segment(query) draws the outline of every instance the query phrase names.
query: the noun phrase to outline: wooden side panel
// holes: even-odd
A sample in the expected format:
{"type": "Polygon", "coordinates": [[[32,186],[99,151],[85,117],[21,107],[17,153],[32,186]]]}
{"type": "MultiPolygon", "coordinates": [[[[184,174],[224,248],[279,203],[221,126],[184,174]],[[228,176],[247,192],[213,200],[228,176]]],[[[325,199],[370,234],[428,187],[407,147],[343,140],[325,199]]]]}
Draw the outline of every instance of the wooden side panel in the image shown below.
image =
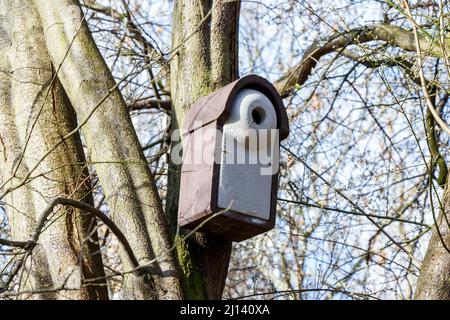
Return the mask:
{"type": "Polygon", "coordinates": [[[178,222],[181,227],[185,226],[196,220],[212,213],[211,203],[214,195],[213,185],[214,177],[214,158],[220,145],[216,141],[215,131],[216,127],[216,123],[214,122],[199,129],[194,131],[186,137],[181,176],[178,222]],[[207,136],[204,134],[208,132],[207,136]]]}

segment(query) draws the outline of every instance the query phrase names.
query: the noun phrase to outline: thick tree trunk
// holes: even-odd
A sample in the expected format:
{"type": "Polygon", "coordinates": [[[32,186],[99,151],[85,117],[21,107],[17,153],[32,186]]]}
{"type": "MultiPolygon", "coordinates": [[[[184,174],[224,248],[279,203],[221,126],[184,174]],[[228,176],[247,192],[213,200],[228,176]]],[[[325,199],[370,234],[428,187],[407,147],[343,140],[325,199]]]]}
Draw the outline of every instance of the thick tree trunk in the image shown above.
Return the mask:
{"type": "MultiPolygon", "coordinates": [[[[0,138],[1,145],[0,158],[0,172],[1,184],[4,188],[8,188],[13,185],[19,183],[19,177],[27,175],[28,170],[22,163],[20,166],[14,167],[15,159],[19,159],[21,152],[20,143],[15,122],[15,118],[14,111],[11,106],[11,68],[8,54],[11,46],[10,29],[10,21],[9,8],[7,0],[0,1],[0,43],[3,43],[0,47],[0,138]],[[12,175],[15,170],[17,178],[12,175]]],[[[19,190],[15,190],[6,195],[4,199],[2,199],[5,203],[4,207],[7,213],[11,232],[11,237],[16,240],[25,240],[31,232],[34,223],[35,211],[32,199],[32,190],[27,185],[19,190]]],[[[23,290],[32,290],[38,288],[52,288],[53,284],[50,273],[47,258],[43,250],[42,246],[37,246],[32,257],[28,261],[24,267],[26,273],[30,275],[22,284],[23,290]]],[[[35,295],[34,298],[50,299],[56,297],[56,293],[47,293],[45,294],[35,295]]]]}
{"type": "MultiPolygon", "coordinates": [[[[54,76],[52,65],[47,53],[39,17],[32,3],[26,0],[10,0],[7,14],[10,18],[11,34],[11,46],[3,57],[3,65],[11,71],[2,77],[8,82],[2,93],[2,129],[0,133],[4,147],[2,181],[8,181],[6,188],[22,183],[24,184],[7,195],[7,211],[13,240],[27,240],[32,231],[38,214],[43,211],[49,202],[60,195],[93,204],[89,180],[80,138],[77,133],[60,143],[62,137],[74,129],[77,125],[75,115],[62,87],[54,76]],[[59,146],[46,156],[47,151],[52,149],[59,142],[59,146]],[[31,177],[26,181],[22,181],[27,176],[31,177]]],[[[27,281],[22,288],[27,290],[64,287],[70,289],[52,293],[42,294],[41,298],[98,299],[108,299],[105,279],[81,286],[82,280],[105,277],[97,240],[95,219],[88,213],[70,208],[59,208],[47,224],[48,226],[40,237],[39,245],[33,250],[32,262],[27,263],[28,267],[21,279],[27,279],[28,272],[33,280],[27,281]]],[[[1,6],[6,9],[7,1],[1,0],[1,6]]]]}
{"type": "MultiPolygon", "coordinates": [[[[201,97],[206,95],[236,79],[238,75],[237,47],[238,31],[238,25],[240,2],[219,0],[212,1],[200,0],[178,0],[174,4],[172,45],[174,57],[171,62],[171,93],[173,105],[172,116],[173,129],[182,127],[185,114],[193,103],[201,97]]],[[[184,289],[187,297],[193,299],[200,298],[217,299],[221,298],[227,274],[231,250],[231,242],[197,232],[194,237],[184,242],[178,237],[177,246],[179,261],[184,277],[184,289]]],[[[168,192],[166,211],[170,223],[174,229],[176,221],[179,191],[180,167],[170,163],[168,192]]]]}
{"type": "Polygon", "coordinates": [[[429,242],[426,254],[422,264],[414,299],[439,300],[450,300],[450,251],[450,227],[449,223],[450,219],[450,186],[448,183],[445,188],[444,195],[443,205],[445,212],[441,210],[435,210],[440,212],[437,218],[437,225],[433,231],[432,237],[429,242]]]}
{"type": "MultiPolygon", "coordinates": [[[[124,297],[130,299],[162,298],[174,299],[181,298],[182,294],[177,273],[176,263],[170,250],[170,236],[160,200],[153,177],[143,154],[124,101],[109,70],[93,40],[78,3],[74,0],[35,0],[43,25],[46,41],[50,56],[55,66],[59,67],[58,76],[78,116],[89,152],[107,200],[112,218],[126,235],[141,265],[146,264],[156,256],[159,263],[153,263],[152,275],[148,274],[144,277],[138,277],[131,273],[125,275],[124,297]]],[[[126,272],[131,269],[125,254],[122,255],[126,272]]]]}

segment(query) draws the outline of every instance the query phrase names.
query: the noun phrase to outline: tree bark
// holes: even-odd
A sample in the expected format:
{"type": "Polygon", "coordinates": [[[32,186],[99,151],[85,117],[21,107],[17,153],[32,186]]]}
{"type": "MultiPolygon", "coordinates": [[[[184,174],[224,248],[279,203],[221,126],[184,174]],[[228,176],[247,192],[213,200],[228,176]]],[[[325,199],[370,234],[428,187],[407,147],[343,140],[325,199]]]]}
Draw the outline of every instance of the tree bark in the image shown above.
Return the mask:
{"type": "MultiPolygon", "coordinates": [[[[80,138],[77,133],[67,139],[45,157],[45,154],[61,141],[61,137],[74,129],[77,125],[75,115],[62,87],[54,76],[52,65],[46,50],[42,27],[36,10],[32,3],[26,0],[2,1],[2,8],[8,7],[11,30],[10,47],[4,55],[4,66],[10,70],[3,77],[7,83],[2,95],[3,100],[1,113],[4,131],[0,132],[4,146],[2,177],[9,187],[19,184],[19,188],[7,195],[7,211],[13,240],[26,240],[33,229],[37,217],[52,199],[59,196],[65,196],[92,204],[91,188],[80,138]]],[[[40,298],[79,299],[108,299],[105,279],[83,286],[81,280],[105,277],[97,239],[95,218],[89,214],[80,210],[60,208],[48,222],[48,226],[40,237],[40,244],[33,252],[32,260],[27,264],[21,279],[26,279],[29,272],[33,281],[24,283],[27,290],[63,287],[70,289],[52,293],[40,294],[40,298]]]]}
{"type": "MultiPolygon", "coordinates": [[[[105,194],[112,218],[126,235],[141,265],[148,264],[153,258],[158,257],[158,263],[153,264],[155,272],[139,278],[131,273],[125,274],[124,299],[140,299],[159,298],[176,299],[182,297],[176,266],[171,250],[170,236],[153,176],[147,164],[129,115],[127,107],[115,82],[92,37],[78,2],[74,0],[35,0],[42,22],[47,45],[51,59],[58,70],[58,76],[77,114],[90,156],[105,194]]],[[[126,256],[122,254],[125,272],[131,268],[126,256]]]]}
{"type": "Polygon", "coordinates": [[[450,186],[447,184],[444,191],[443,207],[444,211],[438,210],[440,213],[436,220],[436,225],[433,231],[432,236],[429,242],[426,254],[422,264],[414,298],[420,300],[450,300],[450,252],[447,250],[450,249],[450,224],[449,226],[450,216],[449,212],[450,206],[450,186]]]}
{"type": "MultiPolygon", "coordinates": [[[[10,29],[9,8],[7,0],[0,1],[0,43],[2,43],[0,50],[0,138],[1,145],[0,160],[0,172],[1,184],[3,188],[7,188],[16,183],[20,180],[11,175],[15,169],[17,176],[25,176],[28,170],[23,164],[16,168],[14,168],[15,161],[20,155],[20,143],[18,137],[17,129],[15,125],[14,112],[11,106],[11,68],[8,55],[11,46],[10,29]]],[[[20,190],[13,191],[6,195],[4,199],[5,205],[4,205],[8,218],[10,227],[11,237],[16,240],[24,240],[31,232],[35,215],[35,210],[32,199],[32,192],[28,186],[26,186],[20,190]]],[[[22,287],[26,290],[32,290],[38,288],[52,288],[53,284],[48,264],[47,258],[41,246],[37,246],[32,257],[27,262],[24,267],[24,272],[31,275],[22,283],[22,287]]],[[[47,293],[45,294],[36,295],[32,298],[51,299],[57,296],[53,293],[47,293]]]]}
{"type": "MultiPolygon", "coordinates": [[[[218,0],[214,1],[180,0],[175,2],[173,16],[172,47],[174,56],[170,64],[171,72],[172,121],[173,129],[182,128],[185,114],[196,100],[235,80],[238,76],[237,43],[240,2],[218,0]]],[[[187,297],[193,299],[221,299],[228,271],[228,267],[231,251],[231,242],[217,238],[213,236],[198,232],[191,238],[184,242],[177,236],[177,250],[181,269],[183,273],[184,290],[187,297]]],[[[172,163],[169,170],[168,191],[166,206],[166,213],[170,224],[175,230],[178,205],[180,174],[180,167],[172,163]]]]}

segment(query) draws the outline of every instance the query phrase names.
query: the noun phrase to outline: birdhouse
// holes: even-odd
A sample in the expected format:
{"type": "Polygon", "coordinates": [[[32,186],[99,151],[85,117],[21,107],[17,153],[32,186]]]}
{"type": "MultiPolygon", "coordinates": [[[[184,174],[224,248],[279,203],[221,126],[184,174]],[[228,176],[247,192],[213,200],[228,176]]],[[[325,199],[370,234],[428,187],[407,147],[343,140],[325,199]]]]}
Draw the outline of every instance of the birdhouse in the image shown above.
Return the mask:
{"type": "Polygon", "coordinates": [[[272,229],[275,223],[278,182],[279,152],[279,142],[288,136],[289,130],[287,115],[280,96],[272,84],[263,78],[256,75],[248,75],[225,86],[195,103],[186,115],[182,133],[183,152],[178,217],[178,226],[190,229],[197,228],[202,231],[212,233],[233,241],[241,241],[272,229]]]}

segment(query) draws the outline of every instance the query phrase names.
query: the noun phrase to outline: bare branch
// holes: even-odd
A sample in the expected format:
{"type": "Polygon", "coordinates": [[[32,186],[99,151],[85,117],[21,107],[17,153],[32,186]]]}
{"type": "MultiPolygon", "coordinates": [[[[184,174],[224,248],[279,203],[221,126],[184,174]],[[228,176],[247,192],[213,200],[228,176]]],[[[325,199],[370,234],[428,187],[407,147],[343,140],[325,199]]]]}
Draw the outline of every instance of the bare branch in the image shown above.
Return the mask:
{"type": "Polygon", "coordinates": [[[19,247],[27,250],[27,254],[15,265],[7,280],[0,290],[5,290],[25,261],[37,244],[39,237],[42,233],[42,231],[49,216],[57,205],[66,205],[74,207],[90,213],[103,222],[113,233],[122,244],[127,255],[134,270],[137,275],[143,275],[144,273],[148,273],[149,267],[144,268],[140,266],[138,261],[126,237],[112,220],[108,217],[100,210],[88,204],[68,198],[58,197],[51,201],[46,208],[38,218],[36,227],[29,240],[23,242],[0,239],[0,244],[19,247]]]}
{"type": "Polygon", "coordinates": [[[114,234],[124,247],[125,250],[133,267],[137,268],[139,265],[139,263],[133,252],[129,243],[125,236],[113,221],[108,217],[104,213],[98,209],[88,204],[71,199],[60,197],[53,200],[39,217],[37,222],[37,226],[35,230],[31,236],[30,242],[36,244],[49,215],[53,212],[54,207],[58,205],[68,205],[85,211],[90,213],[96,217],[104,223],[114,234]]]}
{"type": "Polygon", "coordinates": [[[16,241],[4,239],[0,238],[0,245],[8,246],[12,247],[25,248],[29,243],[25,241],[16,241]]]}
{"type": "MultiPolygon", "coordinates": [[[[416,52],[415,40],[413,32],[395,25],[385,24],[380,24],[376,25],[359,27],[345,32],[338,32],[324,41],[316,41],[306,50],[300,63],[292,67],[282,76],[275,82],[275,86],[283,98],[292,93],[296,87],[305,83],[314,68],[317,64],[320,58],[339,49],[344,48],[350,45],[357,45],[373,41],[382,41],[388,44],[410,52],[416,52]]],[[[437,57],[442,56],[442,51],[436,43],[434,43],[428,38],[423,35],[419,34],[418,39],[421,48],[426,48],[429,55],[437,57]]],[[[445,44],[450,47],[450,40],[446,38],[445,44]]]]}
{"type": "Polygon", "coordinates": [[[130,110],[131,111],[135,111],[153,109],[157,109],[162,110],[166,112],[170,112],[172,106],[171,101],[166,100],[154,99],[143,99],[145,100],[141,100],[134,102],[128,102],[128,106],[130,110]]]}

